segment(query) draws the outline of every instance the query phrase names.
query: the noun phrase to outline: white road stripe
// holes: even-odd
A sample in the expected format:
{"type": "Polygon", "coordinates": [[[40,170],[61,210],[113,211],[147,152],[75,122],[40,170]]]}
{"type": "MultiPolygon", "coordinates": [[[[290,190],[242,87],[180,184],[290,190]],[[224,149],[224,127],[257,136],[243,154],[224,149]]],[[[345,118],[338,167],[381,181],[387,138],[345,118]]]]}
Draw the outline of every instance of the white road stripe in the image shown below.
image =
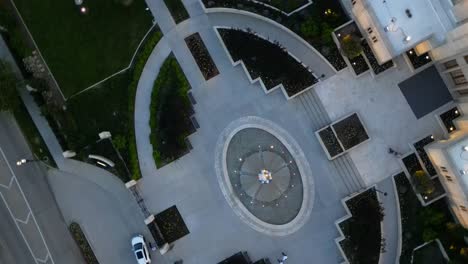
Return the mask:
{"type": "MultiPolygon", "coordinates": [[[[0,152],[2,155],[10,171],[13,176],[12,181],[14,180],[16,183],[29,210],[30,215],[31,215],[37,229],[40,235],[45,247],[47,251],[46,260],[50,257],[52,264],[55,264],[51,254],[44,237],[37,223],[36,219],[23,191],[19,183],[16,178],[16,176],[10,165],[6,156],[2,148],[0,146],[0,152]]],[[[17,227],[21,233],[24,240],[30,250],[36,261],[38,260],[33,253],[28,243],[17,222],[15,220],[15,223],[17,227]]],[[[15,219],[16,219],[13,215],[10,209],[7,204],[6,200],[4,198],[0,191],[0,194],[9,211],[11,216],[15,219]]],[[[27,220],[29,221],[29,215],[27,220]]],[[[11,187],[11,182],[10,185],[11,187]]]]}
{"type": "Polygon", "coordinates": [[[26,218],[27,219],[23,221],[23,220],[16,218],[15,219],[15,220],[24,224],[28,224],[31,214],[31,212],[29,212],[26,218]]]}
{"type": "Polygon", "coordinates": [[[0,184],[0,186],[6,188],[6,189],[10,189],[12,185],[15,178],[13,175],[11,178],[8,186],[6,185],[0,184]]]}

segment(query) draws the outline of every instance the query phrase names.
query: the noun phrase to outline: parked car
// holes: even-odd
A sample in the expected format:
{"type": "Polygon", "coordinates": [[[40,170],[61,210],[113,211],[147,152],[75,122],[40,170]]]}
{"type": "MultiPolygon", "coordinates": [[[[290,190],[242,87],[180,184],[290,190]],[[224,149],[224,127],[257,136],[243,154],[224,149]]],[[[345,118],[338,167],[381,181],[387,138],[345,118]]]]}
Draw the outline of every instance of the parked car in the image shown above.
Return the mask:
{"type": "Polygon", "coordinates": [[[151,258],[148,250],[146,244],[144,237],[141,235],[135,235],[137,236],[133,237],[131,241],[132,249],[135,255],[138,264],[147,264],[151,263],[151,258]]]}

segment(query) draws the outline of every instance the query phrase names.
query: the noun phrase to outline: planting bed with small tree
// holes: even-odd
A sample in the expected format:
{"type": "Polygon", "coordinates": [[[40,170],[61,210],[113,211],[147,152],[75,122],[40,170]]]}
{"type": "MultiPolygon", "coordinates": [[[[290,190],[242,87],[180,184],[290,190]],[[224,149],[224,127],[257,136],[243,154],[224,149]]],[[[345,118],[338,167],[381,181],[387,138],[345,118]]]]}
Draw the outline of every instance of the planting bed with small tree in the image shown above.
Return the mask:
{"type": "Polygon", "coordinates": [[[322,142],[325,146],[325,147],[328,152],[330,157],[332,158],[344,152],[344,151],[340,145],[339,142],[330,126],[329,126],[318,132],[318,133],[322,142]]]}
{"type": "Polygon", "coordinates": [[[416,53],[417,52],[413,49],[411,49],[406,52],[406,55],[410,61],[414,69],[417,69],[431,62],[432,60],[429,54],[427,53],[422,54],[418,56],[416,53]]]}
{"type": "Polygon", "coordinates": [[[401,159],[408,172],[410,176],[412,183],[417,191],[421,196],[424,200],[427,203],[435,199],[440,197],[445,192],[438,178],[432,179],[429,176],[423,169],[415,153],[413,153],[401,159]]]}
{"type": "Polygon", "coordinates": [[[339,38],[341,49],[344,55],[348,58],[355,73],[358,76],[363,73],[370,69],[367,63],[362,55],[363,48],[361,42],[360,37],[353,34],[349,34],[341,38],[339,38]]]}
{"type": "Polygon", "coordinates": [[[177,240],[189,234],[190,233],[179,211],[175,205],[160,213],[155,216],[155,220],[159,229],[167,243],[171,244],[177,240]]]}
{"type": "Polygon", "coordinates": [[[457,118],[461,116],[461,114],[457,107],[455,107],[447,111],[440,115],[440,117],[444,125],[444,126],[448,132],[449,133],[451,133],[457,129],[453,121],[457,118]]]}
{"type": "Polygon", "coordinates": [[[468,259],[466,252],[468,252],[468,246],[462,237],[468,235],[468,232],[460,225],[455,223],[444,198],[439,200],[424,208],[421,204],[412,189],[411,184],[403,172],[394,176],[400,206],[402,233],[402,247],[400,259],[400,264],[410,264],[413,249],[425,242],[429,242],[436,238],[440,239],[450,258],[455,264],[467,263],[468,259]]]}
{"type": "Polygon", "coordinates": [[[164,2],[169,10],[173,18],[176,23],[177,24],[189,18],[189,15],[182,1],[183,0],[164,0],[164,2]]]}
{"type": "Polygon", "coordinates": [[[191,53],[195,60],[205,79],[208,80],[218,75],[219,72],[204,43],[199,34],[200,33],[195,33],[184,39],[191,53]]]}
{"type": "Polygon", "coordinates": [[[356,113],[354,113],[344,119],[333,124],[332,126],[338,139],[346,150],[358,145],[369,139],[369,137],[360,119],[356,113]]]}
{"type": "Polygon", "coordinates": [[[317,82],[317,80],[308,69],[295,59],[278,43],[273,43],[265,39],[258,36],[252,32],[247,32],[237,29],[228,29],[220,28],[218,31],[231,56],[234,61],[242,61],[245,65],[252,79],[260,77],[268,90],[282,84],[290,97],[304,90],[317,82]]]}
{"type": "Polygon", "coordinates": [[[383,248],[381,229],[381,223],[384,217],[383,210],[377,198],[376,192],[374,189],[370,189],[345,202],[353,217],[339,224],[345,238],[340,244],[347,257],[350,264],[377,264],[379,261],[380,254],[383,248]]]}
{"type": "Polygon", "coordinates": [[[171,55],[164,63],[161,68],[158,76],[154,83],[153,87],[150,110],[150,129],[151,127],[150,141],[153,147],[153,156],[158,167],[162,166],[177,159],[188,152],[189,150],[185,140],[190,134],[194,132],[194,128],[189,117],[194,113],[188,95],[190,86],[179,65],[173,55],[171,55]]]}
{"type": "Polygon", "coordinates": [[[333,29],[349,21],[348,17],[341,6],[339,0],[322,0],[312,1],[313,3],[299,12],[288,17],[280,12],[253,1],[245,0],[202,0],[206,8],[223,7],[243,10],[255,13],[270,19],[285,26],[297,34],[319,51],[334,67],[338,71],[346,68],[346,63],[342,57],[332,38],[333,29]]]}
{"type": "Polygon", "coordinates": [[[436,175],[437,173],[424,148],[427,145],[433,142],[434,141],[433,136],[428,136],[413,144],[414,148],[416,149],[417,153],[425,167],[429,175],[432,176],[436,175]]]}

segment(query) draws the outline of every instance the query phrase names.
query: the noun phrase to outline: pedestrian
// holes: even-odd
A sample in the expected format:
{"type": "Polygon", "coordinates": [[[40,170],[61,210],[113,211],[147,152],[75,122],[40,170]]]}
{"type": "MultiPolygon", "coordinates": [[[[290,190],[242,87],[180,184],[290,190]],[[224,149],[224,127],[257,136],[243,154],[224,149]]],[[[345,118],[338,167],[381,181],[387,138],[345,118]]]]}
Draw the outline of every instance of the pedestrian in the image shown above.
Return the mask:
{"type": "Polygon", "coordinates": [[[282,256],[282,260],[283,262],[287,260],[288,258],[287,254],[286,254],[283,252],[281,252],[282,256]]]}
{"type": "Polygon", "coordinates": [[[278,263],[280,264],[284,264],[284,261],[279,259],[277,259],[278,263]]]}

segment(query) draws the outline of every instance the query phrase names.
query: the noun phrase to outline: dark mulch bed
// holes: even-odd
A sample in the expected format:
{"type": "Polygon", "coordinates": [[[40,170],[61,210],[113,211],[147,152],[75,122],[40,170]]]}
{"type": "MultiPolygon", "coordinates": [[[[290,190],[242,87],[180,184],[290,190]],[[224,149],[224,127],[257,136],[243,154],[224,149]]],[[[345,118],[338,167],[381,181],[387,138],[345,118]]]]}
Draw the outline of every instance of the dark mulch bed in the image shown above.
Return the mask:
{"type": "Polygon", "coordinates": [[[176,23],[177,24],[189,18],[190,17],[182,1],[183,0],[164,0],[165,3],[171,14],[173,18],[176,23]]]}
{"type": "Polygon", "coordinates": [[[328,127],[322,130],[318,133],[330,156],[330,157],[334,157],[343,152],[344,151],[340,145],[338,141],[338,140],[334,134],[332,129],[328,125],[328,127]]]}
{"type": "Polygon", "coordinates": [[[300,36],[322,54],[333,66],[338,71],[347,67],[346,63],[341,55],[332,38],[333,29],[349,21],[349,18],[342,8],[339,0],[318,0],[306,8],[288,17],[280,12],[272,9],[261,4],[246,0],[202,0],[206,8],[221,7],[232,8],[252,12],[264,16],[285,26],[300,36]]]}
{"type": "Polygon", "coordinates": [[[357,57],[350,59],[349,60],[354,71],[356,75],[359,75],[369,70],[369,67],[367,63],[362,55],[357,56],[357,57]]]}
{"type": "Polygon", "coordinates": [[[333,128],[338,138],[342,144],[345,150],[349,149],[365,141],[369,138],[357,114],[352,114],[352,115],[334,124],[333,123],[333,128]]]}
{"type": "Polygon", "coordinates": [[[236,29],[218,29],[219,32],[229,52],[234,61],[242,60],[253,79],[260,77],[268,90],[282,83],[289,97],[313,85],[317,80],[307,68],[290,56],[286,50],[277,43],[273,43],[258,36],[251,32],[247,32],[236,29]]]}
{"type": "Polygon", "coordinates": [[[93,251],[82,230],[79,224],[78,224],[74,222],[69,225],[69,230],[78,246],[86,263],[89,264],[99,264],[99,263],[93,251]]]}
{"type": "Polygon", "coordinates": [[[238,252],[230,257],[218,263],[219,264],[247,264],[252,263],[247,253],[248,252],[238,252]]]}
{"type": "Polygon", "coordinates": [[[432,60],[432,59],[428,53],[425,53],[419,56],[417,56],[415,50],[413,49],[411,49],[407,51],[406,54],[410,61],[414,69],[417,69],[431,62],[432,60]]]}
{"type": "MultiPolygon", "coordinates": [[[[401,159],[410,175],[412,182],[416,189],[421,194],[423,198],[426,203],[430,201],[444,193],[444,190],[438,178],[431,180],[432,182],[425,184],[424,183],[423,179],[419,179],[415,176],[418,171],[423,171],[423,169],[415,153],[413,153],[401,159]],[[425,188],[430,188],[434,186],[433,192],[427,192],[425,188]]],[[[424,172],[425,177],[430,177],[424,172]]]]}
{"type": "Polygon", "coordinates": [[[346,203],[352,215],[351,218],[340,224],[340,226],[346,238],[342,241],[340,243],[348,259],[351,264],[377,264],[379,260],[381,249],[381,243],[382,239],[380,222],[382,221],[384,216],[382,207],[381,207],[374,189],[370,189],[347,201],[346,203]]]}
{"type": "Polygon", "coordinates": [[[176,206],[175,205],[160,213],[155,216],[155,220],[162,234],[165,239],[169,244],[189,234],[190,233],[185,223],[176,206]]]}
{"type": "Polygon", "coordinates": [[[454,119],[458,118],[461,114],[457,107],[455,107],[440,115],[440,117],[445,127],[449,133],[450,133],[456,130],[456,127],[454,123],[453,122],[454,119]]]}
{"type": "Polygon", "coordinates": [[[200,33],[195,33],[184,39],[195,60],[205,79],[208,80],[218,75],[219,72],[206,47],[204,43],[199,34],[200,33]]]}
{"type": "Polygon", "coordinates": [[[435,264],[445,264],[449,262],[444,258],[444,257],[437,243],[437,242],[434,241],[430,243],[421,248],[420,248],[414,252],[414,256],[413,263],[416,264],[428,264],[426,263],[435,264]]]}
{"type": "Polygon", "coordinates": [[[424,146],[425,146],[433,142],[434,140],[432,136],[428,136],[413,144],[416,150],[418,155],[422,161],[430,176],[433,176],[437,174],[437,172],[434,167],[427,154],[425,150],[424,151],[424,146]]]}
{"type": "Polygon", "coordinates": [[[362,43],[363,51],[369,62],[371,67],[372,67],[374,73],[377,75],[393,67],[394,65],[393,61],[391,60],[381,65],[378,63],[369,45],[366,40],[363,40],[362,43]]]}
{"type": "Polygon", "coordinates": [[[416,154],[413,153],[403,158],[402,160],[406,168],[410,175],[414,175],[416,172],[417,171],[423,170],[423,169],[418,160],[416,154]]]}

